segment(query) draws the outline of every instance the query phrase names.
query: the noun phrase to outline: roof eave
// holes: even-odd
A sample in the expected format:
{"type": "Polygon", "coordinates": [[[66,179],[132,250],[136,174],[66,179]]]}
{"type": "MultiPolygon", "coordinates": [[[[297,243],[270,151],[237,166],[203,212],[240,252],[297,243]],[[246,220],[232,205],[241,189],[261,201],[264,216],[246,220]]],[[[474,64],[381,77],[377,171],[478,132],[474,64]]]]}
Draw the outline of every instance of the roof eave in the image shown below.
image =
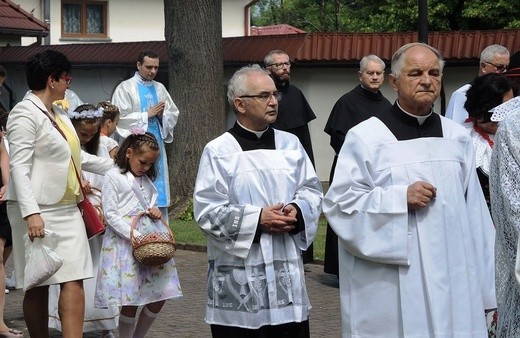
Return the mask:
{"type": "Polygon", "coordinates": [[[49,31],[28,30],[14,29],[10,29],[0,28],[0,35],[14,35],[19,36],[40,37],[45,37],[49,35],[49,31]]]}

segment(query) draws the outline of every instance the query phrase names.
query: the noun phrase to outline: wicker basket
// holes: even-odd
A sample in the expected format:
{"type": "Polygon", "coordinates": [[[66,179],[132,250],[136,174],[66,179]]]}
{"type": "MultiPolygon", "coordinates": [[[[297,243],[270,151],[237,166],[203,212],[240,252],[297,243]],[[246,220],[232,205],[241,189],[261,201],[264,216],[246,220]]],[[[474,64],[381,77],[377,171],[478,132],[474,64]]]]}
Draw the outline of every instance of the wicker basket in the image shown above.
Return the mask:
{"type": "Polygon", "coordinates": [[[134,257],[137,261],[146,266],[157,266],[162,265],[169,261],[173,258],[176,249],[175,238],[167,223],[162,218],[161,221],[167,230],[167,232],[155,232],[147,234],[142,234],[137,237],[134,237],[134,230],[138,221],[142,217],[148,217],[146,213],[143,212],[133,218],[131,225],[131,232],[130,234],[134,257]]]}

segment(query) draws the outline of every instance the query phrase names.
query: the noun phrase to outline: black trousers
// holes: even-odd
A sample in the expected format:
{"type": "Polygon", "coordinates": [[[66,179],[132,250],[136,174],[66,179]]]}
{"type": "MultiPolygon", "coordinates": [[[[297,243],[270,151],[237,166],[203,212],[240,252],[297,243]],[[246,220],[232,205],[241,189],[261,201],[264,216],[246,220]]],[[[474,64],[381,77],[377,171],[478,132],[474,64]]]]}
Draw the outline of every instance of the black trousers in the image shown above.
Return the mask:
{"type": "Polygon", "coordinates": [[[258,329],[247,329],[243,328],[219,325],[211,325],[212,338],[283,338],[310,338],[309,321],[307,320],[297,324],[296,322],[278,325],[273,325],[263,326],[258,329]]]}

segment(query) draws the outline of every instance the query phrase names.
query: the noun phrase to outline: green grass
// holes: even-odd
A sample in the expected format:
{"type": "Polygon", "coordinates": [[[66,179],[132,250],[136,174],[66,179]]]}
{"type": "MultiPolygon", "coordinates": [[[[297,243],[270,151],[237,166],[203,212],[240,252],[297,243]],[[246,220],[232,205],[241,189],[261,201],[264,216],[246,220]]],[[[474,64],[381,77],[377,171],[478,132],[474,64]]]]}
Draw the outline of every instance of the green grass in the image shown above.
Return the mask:
{"type": "MultiPolygon", "coordinates": [[[[195,221],[185,221],[176,219],[170,221],[171,228],[175,235],[177,243],[195,245],[206,245],[206,241],[204,236],[198,225],[195,221]]],[[[324,252],[326,232],[326,219],[322,216],[319,221],[317,234],[314,243],[314,258],[323,261],[324,257],[324,252]]]]}
{"type": "Polygon", "coordinates": [[[206,240],[203,234],[198,225],[196,221],[185,221],[176,219],[174,220],[170,220],[170,226],[175,236],[177,243],[185,244],[202,245],[206,246],[206,240]]]}
{"type": "Polygon", "coordinates": [[[315,239],[313,243],[314,245],[314,258],[318,260],[323,261],[324,259],[325,243],[326,235],[326,227],[327,223],[325,217],[322,215],[319,220],[317,233],[315,239]]]}

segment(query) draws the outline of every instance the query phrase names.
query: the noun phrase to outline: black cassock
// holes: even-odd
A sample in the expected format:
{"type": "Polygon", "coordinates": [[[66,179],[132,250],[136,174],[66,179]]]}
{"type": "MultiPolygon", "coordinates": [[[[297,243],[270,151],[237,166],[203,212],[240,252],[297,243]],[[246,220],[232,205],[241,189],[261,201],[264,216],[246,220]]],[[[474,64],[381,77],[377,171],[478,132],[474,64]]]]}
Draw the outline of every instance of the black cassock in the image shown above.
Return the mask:
{"type": "MultiPolygon", "coordinates": [[[[351,128],[373,116],[378,116],[393,106],[380,92],[374,93],[367,90],[358,85],[351,91],[345,94],[337,101],[332,110],[324,130],[331,138],[330,145],[335,150],[335,155],[330,173],[329,184],[332,183],[337,160],[337,156],[343,144],[346,134],[351,128]]],[[[324,268],[324,272],[332,274],[338,275],[338,237],[327,223],[327,230],[325,247],[324,268]]]]}
{"type": "Polygon", "coordinates": [[[283,85],[284,86],[277,84],[277,89],[282,93],[282,97],[278,104],[278,115],[276,120],[272,125],[273,128],[291,133],[297,136],[314,166],[314,158],[308,123],[317,117],[314,113],[300,89],[287,82],[283,85]]]}

